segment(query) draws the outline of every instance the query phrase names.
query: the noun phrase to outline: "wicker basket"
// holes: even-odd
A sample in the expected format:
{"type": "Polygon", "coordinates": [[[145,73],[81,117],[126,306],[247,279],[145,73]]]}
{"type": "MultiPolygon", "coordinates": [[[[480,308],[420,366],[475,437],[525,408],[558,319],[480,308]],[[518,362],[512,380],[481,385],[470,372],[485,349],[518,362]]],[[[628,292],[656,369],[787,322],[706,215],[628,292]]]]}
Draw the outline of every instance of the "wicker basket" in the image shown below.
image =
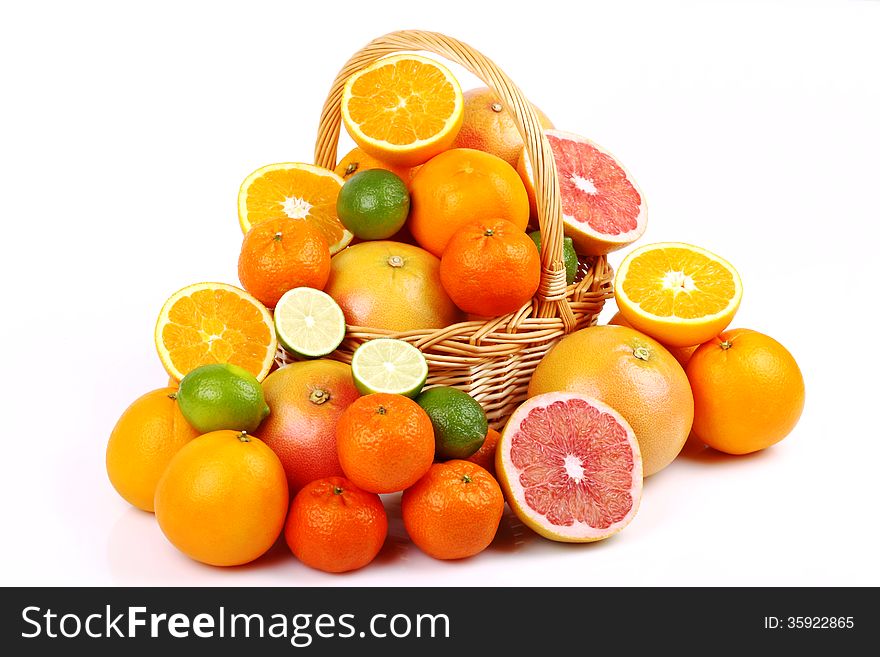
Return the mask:
{"type": "MultiPolygon", "coordinates": [[[[611,272],[605,256],[581,258],[578,279],[572,286],[566,286],[562,252],[563,231],[557,174],[552,154],[537,117],[521,91],[492,61],[466,44],[438,33],[421,31],[399,31],[377,38],[352,56],[336,77],[322,111],[315,155],[315,164],[330,169],[335,168],[341,119],[340,111],[343,88],[348,77],[383,57],[402,51],[427,51],[444,57],[468,69],[496,92],[510,111],[523,138],[534,171],[539,225],[542,237],[542,271],[540,285],[533,300],[514,313],[486,321],[467,321],[440,329],[398,332],[348,325],[345,340],[330,358],[350,363],[354,350],[365,341],[381,337],[394,337],[410,342],[422,351],[430,367],[426,387],[450,384],[468,393],[483,405],[491,426],[500,428],[526,395],[529,380],[538,362],[556,341],[569,332],[595,323],[606,299],[611,297],[611,272]]],[[[279,350],[278,365],[291,362],[292,357],[279,350]]]]}

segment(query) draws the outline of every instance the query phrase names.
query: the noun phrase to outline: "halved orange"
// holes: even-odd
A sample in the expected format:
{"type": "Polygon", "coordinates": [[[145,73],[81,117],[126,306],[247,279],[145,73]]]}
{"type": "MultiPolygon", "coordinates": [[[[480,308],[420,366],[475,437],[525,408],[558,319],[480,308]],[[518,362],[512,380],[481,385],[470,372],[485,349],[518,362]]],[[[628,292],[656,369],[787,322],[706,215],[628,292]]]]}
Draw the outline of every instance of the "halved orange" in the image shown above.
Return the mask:
{"type": "Polygon", "coordinates": [[[309,164],[293,162],[272,164],[262,167],[249,175],[241,185],[238,200],[239,220],[243,233],[247,232],[251,226],[269,220],[284,217],[307,221],[320,230],[330,246],[331,255],[345,248],[353,238],[352,233],[345,228],[337,217],[336,208],[337,197],[344,182],[335,172],[309,164]]]}
{"type": "Polygon", "coordinates": [[[268,374],[276,353],[277,343],[271,314],[259,301],[242,289],[223,283],[196,283],[177,291],[164,304],[160,312],[155,329],[155,344],[163,365],[170,376],[179,381],[189,372],[199,366],[212,363],[231,363],[244,368],[261,380],[268,374]]]}
{"type": "Polygon", "coordinates": [[[380,59],[349,78],[344,87],[341,107],[342,117],[349,134],[363,151],[383,161],[400,166],[414,166],[422,163],[451,146],[461,128],[463,117],[463,95],[459,83],[448,69],[434,60],[419,55],[403,54],[380,59]]]}
{"type": "Polygon", "coordinates": [[[631,252],[622,262],[615,276],[614,291],[620,313],[633,327],[667,345],[682,347],[700,344],[714,338],[728,326],[738,309],[742,295],[742,284],[738,273],[732,265],[720,257],[702,248],[687,244],[670,242],[645,245],[631,252]]]}

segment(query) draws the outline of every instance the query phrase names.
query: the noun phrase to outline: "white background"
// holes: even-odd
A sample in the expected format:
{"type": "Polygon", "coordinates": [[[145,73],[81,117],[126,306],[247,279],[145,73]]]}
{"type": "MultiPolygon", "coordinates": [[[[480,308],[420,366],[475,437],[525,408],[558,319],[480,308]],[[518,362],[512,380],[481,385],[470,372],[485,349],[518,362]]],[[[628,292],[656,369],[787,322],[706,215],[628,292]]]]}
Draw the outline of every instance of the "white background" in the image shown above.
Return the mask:
{"type": "Polygon", "coordinates": [[[878,193],[880,182],[880,3],[874,2],[397,2],[378,0],[368,3],[294,2],[6,3],[0,17],[0,201],[3,292],[2,349],[2,422],[0,584],[548,585],[878,585],[878,333],[878,193]],[[633,173],[650,203],[649,228],[642,242],[685,240],[718,252],[739,268],[746,289],[735,324],[769,333],[791,349],[806,376],[807,404],[800,425],[784,442],[762,454],[736,458],[708,452],[684,457],[646,483],[641,510],[629,528],[611,540],[587,546],[556,545],[527,531],[506,512],[496,543],[476,558],[454,563],[436,562],[405,541],[397,503],[390,502],[391,537],[375,564],[348,576],[328,576],[300,565],[281,544],[252,566],[222,570],[191,562],[168,545],[151,517],[118,499],[104,472],[104,448],[117,417],[133,399],[167,381],[151,342],[155,317],[169,293],[202,279],[235,282],[241,235],[236,218],[237,186],[252,169],[275,161],[310,160],[318,115],[331,79],[350,54],[373,37],[406,26],[437,30],[459,37],[495,59],[560,128],[584,134],[609,148],[633,173]]]}

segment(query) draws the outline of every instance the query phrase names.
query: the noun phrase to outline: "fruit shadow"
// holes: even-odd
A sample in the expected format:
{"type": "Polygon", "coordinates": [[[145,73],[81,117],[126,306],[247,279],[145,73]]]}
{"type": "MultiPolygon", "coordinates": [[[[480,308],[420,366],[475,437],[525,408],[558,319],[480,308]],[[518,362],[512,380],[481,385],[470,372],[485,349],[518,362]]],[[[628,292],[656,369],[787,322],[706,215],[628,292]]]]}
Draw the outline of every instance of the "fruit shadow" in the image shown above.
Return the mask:
{"type": "Polygon", "coordinates": [[[734,455],[725,453],[714,449],[705,444],[692,432],[689,436],[678,458],[698,463],[719,464],[735,464],[749,462],[767,458],[771,451],[767,449],[741,455],[734,455]]]}
{"type": "Polygon", "coordinates": [[[504,510],[495,538],[486,550],[497,553],[511,553],[520,552],[540,537],[521,522],[517,516],[510,509],[505,503],[504,510]]]}
{"type": "Polygon", "coordinates": [[[403,561],[408,561],[412,550],[416,549],[410,541],[403,524],[401,506],[401,493],[381,495],[388,520],[388,531],[385,543],[373,562],[379,564],[388,564],[403,561]]]}

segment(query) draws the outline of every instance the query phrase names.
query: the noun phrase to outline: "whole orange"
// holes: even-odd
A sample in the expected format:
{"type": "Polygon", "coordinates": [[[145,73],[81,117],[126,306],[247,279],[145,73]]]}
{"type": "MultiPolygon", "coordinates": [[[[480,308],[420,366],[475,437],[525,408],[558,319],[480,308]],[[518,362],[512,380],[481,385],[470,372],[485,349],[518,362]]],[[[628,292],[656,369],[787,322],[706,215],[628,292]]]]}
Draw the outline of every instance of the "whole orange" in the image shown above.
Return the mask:
{"type": "Polygon", "coordinates": [[[327,281],[330,268],[330,253],[326,240],[317,228],[304,221],[287,218],[279,218],[262,222],[252,227],[244,237],[238,265],[239,278],[244,288],[270,309],[275,306],[282,295],[294,287],[310,287],[322,290],[327,281]]]}
{"type": "Polygon", "coordinates": [[[397,331],[441,328],[460,321],[463,315],[451,300],[440,282],[440,260],[420,247],[389,241],[372,241],[355,245],[332,257],[330,275],[325,290],[341,306],[348,324],[397,331]]]}
{"type": "Polygon", "coordinates": [[[439,257],[454,233],[464,224],[475,219],[505,218],[524,231],[529,219],[528,195],[520,177],[512,166],[497,156],[473,149],[457,148],[438,154],[422,166],[411,181],[411,207],[408,223],[411,233],[422,247],[439,257]]]}
{"type": "Polygon", "coordinates": [[[782,440],[793,430],[801,415],[805,399],[805,388],[802,374],[794,358],[786,348],[771,337],[750,329],[732,329],[722,333],[716,338],[700,346],[689,361],[686,372],[693,391],[695,406],[693,430],[696,436],[711,447],[730,454],[745,454],[764,449],[782,440]]]}
{"type": "Polygon", "coordinates": [[[354,570],[367,565],[373,560],[383,546],[387,533],[388,524],[386,512],[378,495],[360,490],[347,479],[340,477],[329,477],[313,481],[299,491],[291,503],[284,531],[287,544],[295,556],[307,566],[327,572],[336,573],[354,570]]]}
{"type": "Polygon", "coordinates": [[[258,435],[279,456],[285,470],[290,491],[292,495],[309,482],[319,478],[344,475],[337,456],[336,437],[336,425],[342,412],[361,395],[354,386],[350,365],[327,359],[317,359],[291,363],[270,374],[262,383],[265,398],[272,411],[257,430],[258,435]]]}
{"type": "Polygon", "coordinates": [[[435,445],[433,427],[427,413],[414,401],[401,395],[375,393],[356,400],[340,416],[336,429],[339,460],[346,477],[363,490],[375,493],[389,493],[401,491],[416,482],[428,469],[433,461],[435,445]]]}
{"type": "MultiPolygon", "coordinates": [[[[700,345],[696,345],[684,347],[679,347],[668,345],[663,345],[673,356],[680,364],[684,369],[693,354],[700,345]]],[[[623,326],[634,329],[618,311],[608,322],[609,325],[616,325],[623,326]]]]}
{"type": "MultiPolygon", "coordinates": [[[[486,87],[470,89],[464,93],[464,113],[462,126],[453,144],[453,148],[470,148],[490,153],[506,161],[515,167],[524,144],[521,136],[508,109],[494,91],[486,87]]],[[[546,129],[554,127],[548,117],[532,103],[532,106],[542,127],[546,129]]]]}
{"type": "Polygon", "coordinates": [[[536,367],[528,388],[528,398],[547,392],[574,392],[598,399],[619,412],[632,428],[638,441],[643,461],[643,475],[647,476],[657,473],[674,460],[686,442],[694,419],[694,401],[688,380],[681,366],[661,344],[647,336],[624,326],[593,326],[569,334],[552,347],[536,367]]]}
{"type": "Polygon", "coordinates": [[[489,428],[485,439],[479,450],[465,460],[475,463],[488,471],[494,478],[495,474],[495,458],[497,447],[501,434],[495,429],[489,428]]]}
{"type": "Polygon", "coordinates": [[[498,482],[482,467],[469,461],[453,460],[433,464],[427,474],[404,492],[401,501],[403,521],[407,532],[415,544],[428,555],[438,559],[458,559],[473,556],[485,549],[495,537],[503,511],[504,499],[498,482]]]}
{"type": "Polygon", "coordinates": [[[174,546],[195,560],[218,566],[240,565],[255,560],[274,544],[282,530],[289,503],[288,489],[283,467],[274,452],[260,440],[243,432],[224,430],[206,434],[188,443],[173,457],[158,484],[155,499],[156,518],[162,531],[174,546]]]}
{"type": "Polygon", "coordinates": [[[541,267],[540,255],[533,242],[521,228],[506,220],[494,218],[471,221],[461,226],[450,239],[441,259],[440,276],[443,286],[455,304],[465,312],[483,316],[498,316],[516,311],[533,297],[540,283],[541,267]]]}
{"type": "Polygon", "coordinates": [[[106,468],[111,483],[123,499],[139,509],[150,512],[154,511],[154,498],[156,485],[170,460],[180,448],[199,435],[185,420],[176,401],[176,382],[174,387],[161,388],[145,394],[133,402],[120,417],[111,433],[106,449],[106,468]]]}
{"type": "Polygon", "coordinates": [[[393,172],[408,184],[415,172],[420,167],[416,166],[412,167],[400,166],[384,162],[368,154],[359,148],[356,147],[344,156],[336,167],[335,172],[345,180],[347,180],[356,173],[366,170],[375,169],[384,169],[393,172]]]}

